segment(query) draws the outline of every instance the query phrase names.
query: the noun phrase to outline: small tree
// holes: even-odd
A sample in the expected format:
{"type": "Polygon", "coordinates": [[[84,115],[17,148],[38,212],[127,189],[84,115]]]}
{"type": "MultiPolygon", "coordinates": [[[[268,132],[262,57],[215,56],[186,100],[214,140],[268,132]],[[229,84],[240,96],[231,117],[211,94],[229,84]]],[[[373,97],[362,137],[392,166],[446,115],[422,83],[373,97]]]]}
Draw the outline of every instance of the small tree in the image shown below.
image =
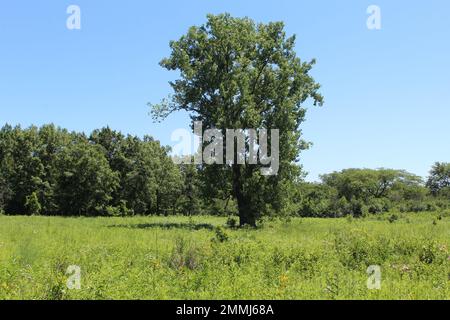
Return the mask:
{"type": "Polygon", "coordinates": [[[36,192],[33,192],[32,194],[26,197],[25,207],[29,215],[39,215],[41,211],[42,208],[40,203],[36,192]]]}

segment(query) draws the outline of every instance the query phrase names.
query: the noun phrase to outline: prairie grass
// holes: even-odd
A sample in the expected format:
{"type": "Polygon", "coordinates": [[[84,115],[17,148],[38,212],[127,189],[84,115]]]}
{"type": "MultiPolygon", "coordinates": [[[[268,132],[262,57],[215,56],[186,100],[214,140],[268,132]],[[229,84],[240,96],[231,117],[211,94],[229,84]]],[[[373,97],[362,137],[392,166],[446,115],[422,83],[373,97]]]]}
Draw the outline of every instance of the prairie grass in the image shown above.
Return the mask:
{"type": "Polygon", "coordinates": [[[52,217],[16,217],[0,216],[0,299],[282,299],[450,299],[450,217],[447,213],[417,214],[399,214],[395,220],[389,215],[374,216],[361,219],[299,219],[266,221],[261,229],[254,230],[226,229],[226,218],[207,217],[62,218],[52,217]],[[380,265],[382,273],[381,290],[367,289],[367,268],[371,265],[380,265]],[[69,275],[65,273],[71,264],[81,267],[81,290],[70,290],[66,285],[69,275]]]}

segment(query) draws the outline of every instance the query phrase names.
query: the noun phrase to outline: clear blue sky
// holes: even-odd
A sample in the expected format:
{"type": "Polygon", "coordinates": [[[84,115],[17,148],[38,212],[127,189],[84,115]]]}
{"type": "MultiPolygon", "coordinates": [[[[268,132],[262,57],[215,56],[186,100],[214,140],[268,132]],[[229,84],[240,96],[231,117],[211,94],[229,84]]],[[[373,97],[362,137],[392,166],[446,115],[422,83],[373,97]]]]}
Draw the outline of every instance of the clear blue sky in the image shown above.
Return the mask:
{"type": "Polygon", "coordinates": [[[203,23],[207,13],[229,12],[237,16],[248,16],[258,21],[284,20],[289,33],[298,35],[297,51],[303,59],[318,58],[313,75],[322,85],[326,103],[324,107],[309,110],[303,129],[306,138],[314,142],[313,148],[302,155],[301,162],[310,174],[308,180],[315,180],[319,174],[350,167],[380,167],[401,168],[425,176],[434,161],[450,161],[450,1],[325,0],[303,1],[296,0],[266,1],[259,0],[119,1],[93,0],[51,1],[47,0],[31,1],[16,0],[0,2],[0,123],[20,124],[26,126],[51,122],[69,129],[87,131],[107,125],[127,133],[140,135],[149,134],[169,145],[173,129],[188,127],[188,118],[182,114],[171,117],[162,125],[154,125],[147,113],[146,102],[157,102],[171,91],[167,82],[177,76],[159,68],[158,61],[169,53],[168,42],[181,36],[190,26],[203,23]],[[71,3],[81,7],[81,30],[67,30],[66,25],[66,9],[71,3]],[[382,30],[368,30],[366,8],[374,3],[381,8],[382,30]]]}

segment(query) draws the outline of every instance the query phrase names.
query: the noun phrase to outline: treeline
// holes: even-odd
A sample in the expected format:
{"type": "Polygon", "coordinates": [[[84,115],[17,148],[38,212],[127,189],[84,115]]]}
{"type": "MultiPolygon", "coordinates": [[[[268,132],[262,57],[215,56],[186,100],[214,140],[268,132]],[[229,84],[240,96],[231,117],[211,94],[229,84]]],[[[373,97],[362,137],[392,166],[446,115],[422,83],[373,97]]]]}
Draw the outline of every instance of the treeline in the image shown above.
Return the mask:
{"type": "Polygon", "coordinates": [[[294,204],[299,215],[313,217],[340,217],[350,215],[357,217],[373,214],[377,214],[394,210],[402,212],[420,212],[450,209],[450,163],[436,163],[431,169],[429,178],[426,182],[420,177],[403,170],[383,169],[349,169],[321,176],[321,183],[302,183],[296,190],[294,204]]]}
{"type": "Polygon", "coordinates": [[[142,139],[134,136],[127,136],[107,128],[94,131],[89,137],[82,133],[71,132],[51,125],[46,125],[40,128],[34,127],[24,129],[7,125],[0,130],[0,210],[9,214],[74,215],[96,216],[104,215],[161,214],[184,209],[183,205],[188,201],[182,197],[184,173],[171,160],[168,155],[168,148],[161,146],[159,142],[147,136],[142,139]]]}
{"type": "MultiPolygon", "coordinates": [[[[232,215],[237,213],[237,206],[227,183],[213,180],[227,181],[219,176],[210,177],[204,167],[191,165],[175,165],[169,155],[170,150],[148,136],[140,138],[105,128],[93,131],[89,136],[83,133],[72,132],[50,125],[23,129],[19,126],[13,127],[5,125],[0,131],[0,212],[12,215],[109,216],[197,214],[232,215]]],[[[376,214],[396,208],[402,211],[431,211],[449,207],[450,191],[450,164],[436,163],[432,169],[428,181],[424,182],[421,178],[405,171],[385,169],[374,170],[364,169],[350,169],[321,176],[322,183],[310,183],[295,181],[285,185],[287,203],[285,214],[318,217],[338,217],[348,215],[360,216],[371,213],[376,214]]]]}

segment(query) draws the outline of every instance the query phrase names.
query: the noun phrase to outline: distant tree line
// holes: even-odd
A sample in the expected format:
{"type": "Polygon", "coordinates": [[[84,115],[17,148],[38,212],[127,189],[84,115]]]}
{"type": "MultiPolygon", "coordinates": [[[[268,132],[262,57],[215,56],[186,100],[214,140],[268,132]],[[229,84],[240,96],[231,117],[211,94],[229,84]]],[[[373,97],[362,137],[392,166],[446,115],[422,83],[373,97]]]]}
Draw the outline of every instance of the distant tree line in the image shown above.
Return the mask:
{"type": "Polygon", "coordinates": [[[377,214],[394,210],[405,212],[416,212],[435,211],[450,208],[450,163],[436,163],[431,169],[429,178],[426,182],[420,177],[403,170],[383,169],[348,169],[330,174],[322,175],[320,183],[301,183],[297,189],[294,204],[299,215],[313,217],[340,217],[350,215],[358,217],[370,214],[377,214]]]}
{"type": "Polygon", "coordinates": [[[34,127],[23,129],[6,125],[0,131],[0,210],[10,214],[75,215],[95,216],[104,215],[161,214],[181,210],[189,202],[182,197],[183,192],[190,193],[184,189],[184,171],[175,166],[168,155],[169,149],[147,135],[142,139],[132,136],[127,136],[107,128],[94,131],[89,137],[82,133],[71,132],[51,125],[46,125],[40,128],[34,127]]]}
{"type": "MultiPolygon", "coordinates": [[[[177,214],[190,215],[206,214],[221,215],[234,215],[238,213],[237,203],[233,196],[232,187],[219,171],[214,177],[208,173],[207,166],[177,165],[171,160],[169,148],[148,136],[140,138],[105,128],[93,131],[89,136],[83,133],[71,132],[52,125],[46,125],[39,128],[34,126],[25,129],[5,125],[0,131],[0,212],[12,215],[87,216],[173,215],[177,214]]],[[[417,176],[402,170],[382,169],[350,169],[323,175],[320,183],[308,183],[301,180],[290,181],[283,186],[286,200],[284,212],[271,212],[275,215],[284,214],[317,217],[337,217],[349,215],[358,216],[381,213],[396,208],[402,211],[431,211],[449,207],[450,193],[450,163],[435,163],[426,182],[417,176]]]]}

